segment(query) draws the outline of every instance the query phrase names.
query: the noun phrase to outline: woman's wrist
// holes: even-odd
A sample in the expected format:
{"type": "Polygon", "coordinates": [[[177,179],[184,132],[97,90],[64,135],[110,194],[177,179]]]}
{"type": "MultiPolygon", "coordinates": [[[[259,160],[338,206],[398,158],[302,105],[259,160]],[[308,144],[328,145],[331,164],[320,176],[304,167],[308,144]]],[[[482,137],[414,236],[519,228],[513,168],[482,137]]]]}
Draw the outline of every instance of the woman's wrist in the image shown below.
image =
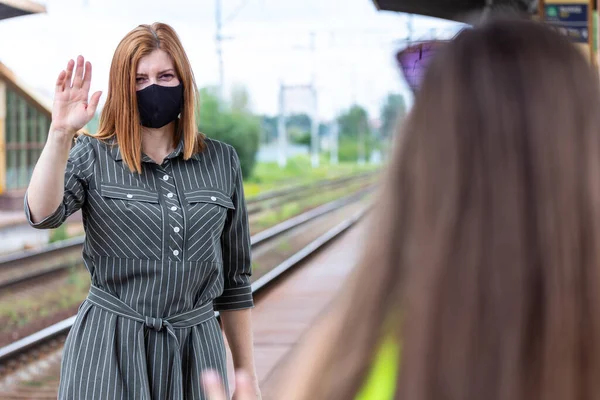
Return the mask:
{"type": "Polygon", "coordinates": [[[258,378],[255,367],[237,367],[239,368],[235,368],[235,373],[237,374],[241,372],[245,374],[246,376],[252,380],[257,380],[258,378]]]}
{"type": "Polygon", "coordinates": [[[48,142],[53,145],[63,147],[70,148],[72,144],[76,131],[61,127],[57,126],[51,125],[49,131],[48,138],[48,142]]]}

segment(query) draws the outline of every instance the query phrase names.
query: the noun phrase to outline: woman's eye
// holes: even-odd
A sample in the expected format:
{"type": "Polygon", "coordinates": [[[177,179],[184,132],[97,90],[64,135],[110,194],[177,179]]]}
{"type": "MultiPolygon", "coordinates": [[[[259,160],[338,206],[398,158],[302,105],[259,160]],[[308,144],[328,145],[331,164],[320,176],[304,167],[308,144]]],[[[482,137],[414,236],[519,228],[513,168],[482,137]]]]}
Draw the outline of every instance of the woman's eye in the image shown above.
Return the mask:
{"type": "Polygon", "coordinates": [[[136,82],[139,83],[140,83],[145,79],[142,77],[138,77],[137,79],[136,77],[136,82]]]}
{"type": "Polygon", "coordinates": [[[172,74],[166,74],[162,76],[162,77],[166,79],[170,79],[174,77],[173,76],[172,74]]]}

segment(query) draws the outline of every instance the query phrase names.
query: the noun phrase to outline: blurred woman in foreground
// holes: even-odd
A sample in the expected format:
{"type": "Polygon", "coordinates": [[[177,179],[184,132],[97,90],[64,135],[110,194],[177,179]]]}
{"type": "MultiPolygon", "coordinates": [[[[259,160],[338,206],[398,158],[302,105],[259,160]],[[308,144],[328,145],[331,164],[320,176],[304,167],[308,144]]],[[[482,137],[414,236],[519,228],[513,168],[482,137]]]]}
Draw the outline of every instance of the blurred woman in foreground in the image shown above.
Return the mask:
{"type": "Polygon", "coordinates": [[[368,232],[370,240],[355,272],[335,304],[297,350],[278,400],[337,399],[481,400],[592,399],[600,394],[600,137],[600,91],[597,75],[581,53],[565,38],[536,22],[497,20],[464,32],[441,49],[429,66],[412,111],[400,134],[368,232]],[[372,366],[391,354],[393,360],[374,378],[372,366]],[[370,383],[389,393],[368,395],[370,383]]]}
{"type": "Polygon", "coordinates": [[[309,341],[297,351],[302,363],[292,362],[290,379],[284,383],[282,399],[353,399],[363,388],[382,342],[388,337],[402,346],[393,398],[416,400],[521,399],[590,399],[600,393],[600,111],[600,92],[597,75],[581,53],[565,38],[538,23],[522,21],[497,21],[463,32],[432,60],[396,147],[369,232],[370,240],[354,276],[324,321],[317,338],[309,341]]]}

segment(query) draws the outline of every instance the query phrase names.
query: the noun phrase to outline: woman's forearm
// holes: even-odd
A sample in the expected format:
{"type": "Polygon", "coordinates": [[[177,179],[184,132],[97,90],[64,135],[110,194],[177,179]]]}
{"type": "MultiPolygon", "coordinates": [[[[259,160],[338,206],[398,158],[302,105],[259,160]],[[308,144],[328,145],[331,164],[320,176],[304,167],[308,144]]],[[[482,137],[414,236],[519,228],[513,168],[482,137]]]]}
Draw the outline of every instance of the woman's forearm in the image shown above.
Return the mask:
{"type": "Polygon", "coordinates": [[[72,134],[56,131],[51,126],[47,141],[33,172],[28,189],[28,204],[33,222],[38,222],[50,215],[58,208],[62,201],[64,190],[64,176],[68,158],[73,138],[72,134]]]}
{"type": "Polygon", "coordinates": [[[223,326],[232,355],[234,367],[236,369],[243,369],[249,374],[255,377],[256,373],[255,371],[252,328],[251,317],[251,309],[243,309],[245,310],[227,311],[221,311],[221,318],[223,326]]]}

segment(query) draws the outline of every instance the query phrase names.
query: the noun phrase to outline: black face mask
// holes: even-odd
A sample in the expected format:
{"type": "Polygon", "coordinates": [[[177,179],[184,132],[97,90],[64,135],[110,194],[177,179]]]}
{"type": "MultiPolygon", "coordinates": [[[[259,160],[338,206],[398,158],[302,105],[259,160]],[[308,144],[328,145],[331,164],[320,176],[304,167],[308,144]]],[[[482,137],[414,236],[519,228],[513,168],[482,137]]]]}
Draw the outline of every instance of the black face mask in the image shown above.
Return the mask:
{"type": "Polygon", "coordinates": [[[177,119],[182,107],[183,97],[183,86],[180,82],[179,86],[170,87],[153,84],[143,89],[136,92],[141,123],[144,126],[150,128],[160,128],[177,119]]]}

